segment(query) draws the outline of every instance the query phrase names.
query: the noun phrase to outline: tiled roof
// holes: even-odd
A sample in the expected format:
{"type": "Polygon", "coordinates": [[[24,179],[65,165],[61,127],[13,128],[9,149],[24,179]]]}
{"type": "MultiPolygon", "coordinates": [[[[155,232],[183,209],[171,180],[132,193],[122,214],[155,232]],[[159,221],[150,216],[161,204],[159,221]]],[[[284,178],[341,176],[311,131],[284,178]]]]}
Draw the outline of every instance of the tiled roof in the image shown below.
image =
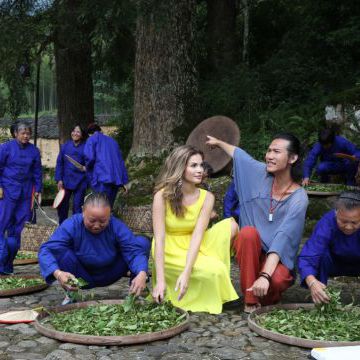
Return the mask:
{"type": "MultiPolygon", "coordinates": [[[[38,137],[48,139],[58,139],[59,135],[57,120],[57,116],[40,116],[38,120],[38,137]]],[[[95,116],[95,121],[101,126],[106,126],[109,122],[116,115],[100,114],[95,116]]],[[[11,119],[2,118],[0,121],[0,128],[9,128],[12,123],[11,119]]],[[[34,130],[34,118],[19,118],[18,120],[23,121],[31,125],[34,130]]]]}

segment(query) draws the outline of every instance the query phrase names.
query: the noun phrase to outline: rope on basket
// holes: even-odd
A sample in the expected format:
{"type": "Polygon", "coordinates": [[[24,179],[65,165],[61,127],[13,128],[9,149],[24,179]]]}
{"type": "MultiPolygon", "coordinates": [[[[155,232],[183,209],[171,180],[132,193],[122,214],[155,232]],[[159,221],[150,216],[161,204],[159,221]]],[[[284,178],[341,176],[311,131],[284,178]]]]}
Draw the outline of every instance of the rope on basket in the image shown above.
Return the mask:
{"type": "Polygon", "coordinates": [[[40,205],[36,198],[34,198],[35,203],[40,211],[45,217],[47,219],[55,225],[57,226],[59,225],[57,221],[49,217],[40,205]]]}

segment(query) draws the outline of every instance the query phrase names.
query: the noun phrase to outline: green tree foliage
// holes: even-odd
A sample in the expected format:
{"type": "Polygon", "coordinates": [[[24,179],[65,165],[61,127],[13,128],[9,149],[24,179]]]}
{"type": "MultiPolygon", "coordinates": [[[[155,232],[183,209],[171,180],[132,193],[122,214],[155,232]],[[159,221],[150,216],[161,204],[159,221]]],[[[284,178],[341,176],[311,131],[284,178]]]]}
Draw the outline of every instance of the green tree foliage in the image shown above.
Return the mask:
{"type": "MultiPolygon", "coordinates": [[[[243,63],[242,58],[245,17],[244,1],[236,1],[234,34],[230,37],[233,50],[227,48],[233,56],[233,65],[219,66],[214,70],[209,58],[214,52],[214,44],[209,43],[209,32],[218,34],[217,41],[221,41],[221,31],[214,28],[219,21],[209,21],[209,2],[213,14],[217,15],[216,8],[220,1],[198,0],[196,10],[196,40],[194,50],[197,57],[199,81],[198,115],[189,117],[177,132],[178,139],[185,139],[197,123],[210,116],[223,113],[237,121],[242,131],[242,145],[260,159],[272,133],[281,130],[294,130],[307,146],[315,140],[317,130],[323,123],[324,105],[339,103],[357,105],[360,101],[360,68],[358,64],[360,56],[360,2],[353,0],[337,2],[325,0],[249,0],[249,39],[248,62],[243,63]]],[[[133,87],[134,77],[136,8],[145,13],[165,8],[170,3],[162,0],[86,0],[76,0],[80,5],[78,22],[92,25],[91,35],[95,106],[96,112],[111,112],[116,114],[116,124],[120,125],[119,140],[131,139],[133,112],[133,87]]],[[[0,116],[5,110],[15,115],[27,108],[23,90],[33,91],[34,67],[39,51],[52,41],[52,31],[54,24],[51,0],[2,0],[0,4],[0,116]],[[31,78],[22,78],[18,70],[26,62],[31,63],[31,78]]],[[[50,75],[43,74],[46,93],[51,87],[45,84],[52,81],[50,75]]],[[[28,103],[34,101],[29,95],[28,103]]],[[[212,62],[220,60],[212,58],[212,62]]]]}
{"type": "Polygon", "coordinates": [[[12,118],[16,118],[20,112],[28,109],[28,102],[26,98],[26,89],[32,86],[30,75],[33,69],[30,67],[35,61],[48,42],[49,14],[48,9],[52,1],[38,0],[3,0],[0,5],[0,78],[7,87],[5,102],[5,108],[12,118]]]}

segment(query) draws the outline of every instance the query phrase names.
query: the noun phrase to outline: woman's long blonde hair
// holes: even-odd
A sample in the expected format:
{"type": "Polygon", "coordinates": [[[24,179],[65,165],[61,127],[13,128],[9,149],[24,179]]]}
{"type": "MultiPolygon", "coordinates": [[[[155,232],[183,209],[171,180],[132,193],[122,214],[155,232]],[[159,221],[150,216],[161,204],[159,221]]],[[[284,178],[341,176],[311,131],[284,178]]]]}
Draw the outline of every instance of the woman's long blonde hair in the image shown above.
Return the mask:
{"type": "Polygon", "coordinates": [[[183,176],[188,162],[191,157],[198,154],[204,159],[204,156],[202,152],[194,146],[188,145],[184,145],[174,149],[167,158],[155,182],[154,194],[155,193],[163,189],[163,196],[165,201],[169,201],[170,207],[177,217],[184,217],[185,209],[182,203],[183,194],[182,191],[182,186],[183,176]]]}

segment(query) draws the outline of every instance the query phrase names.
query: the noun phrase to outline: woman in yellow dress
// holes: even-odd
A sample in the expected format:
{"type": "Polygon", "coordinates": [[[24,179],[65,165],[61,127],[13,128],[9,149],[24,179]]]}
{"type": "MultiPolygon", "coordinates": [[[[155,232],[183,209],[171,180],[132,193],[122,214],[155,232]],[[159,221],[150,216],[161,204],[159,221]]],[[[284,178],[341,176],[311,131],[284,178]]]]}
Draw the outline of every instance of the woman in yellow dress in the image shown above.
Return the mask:
{"type": "Polygon", "coordinates": [[[230,277],[230,251],[231,243],[238,233],[237,223],[231,218],[219,222],[207,230],[210,217],[214,204],[214,195],[209,192],[198,187],[202,182],[203,172],[203,153],[194,147],[185,145],[177,148],[167,158],[155,185],[155,192],[153,204],[153,221],[154,237],[152,253],[155,262],[153,272],[153,299],[157,302],[161,302],[164,298],[171,301],[174,305],[186,310],[207,312],[215,314],[221,313],[223,304],[230,301],[236,300],[238,296],[232,285],[230,277]]]}

